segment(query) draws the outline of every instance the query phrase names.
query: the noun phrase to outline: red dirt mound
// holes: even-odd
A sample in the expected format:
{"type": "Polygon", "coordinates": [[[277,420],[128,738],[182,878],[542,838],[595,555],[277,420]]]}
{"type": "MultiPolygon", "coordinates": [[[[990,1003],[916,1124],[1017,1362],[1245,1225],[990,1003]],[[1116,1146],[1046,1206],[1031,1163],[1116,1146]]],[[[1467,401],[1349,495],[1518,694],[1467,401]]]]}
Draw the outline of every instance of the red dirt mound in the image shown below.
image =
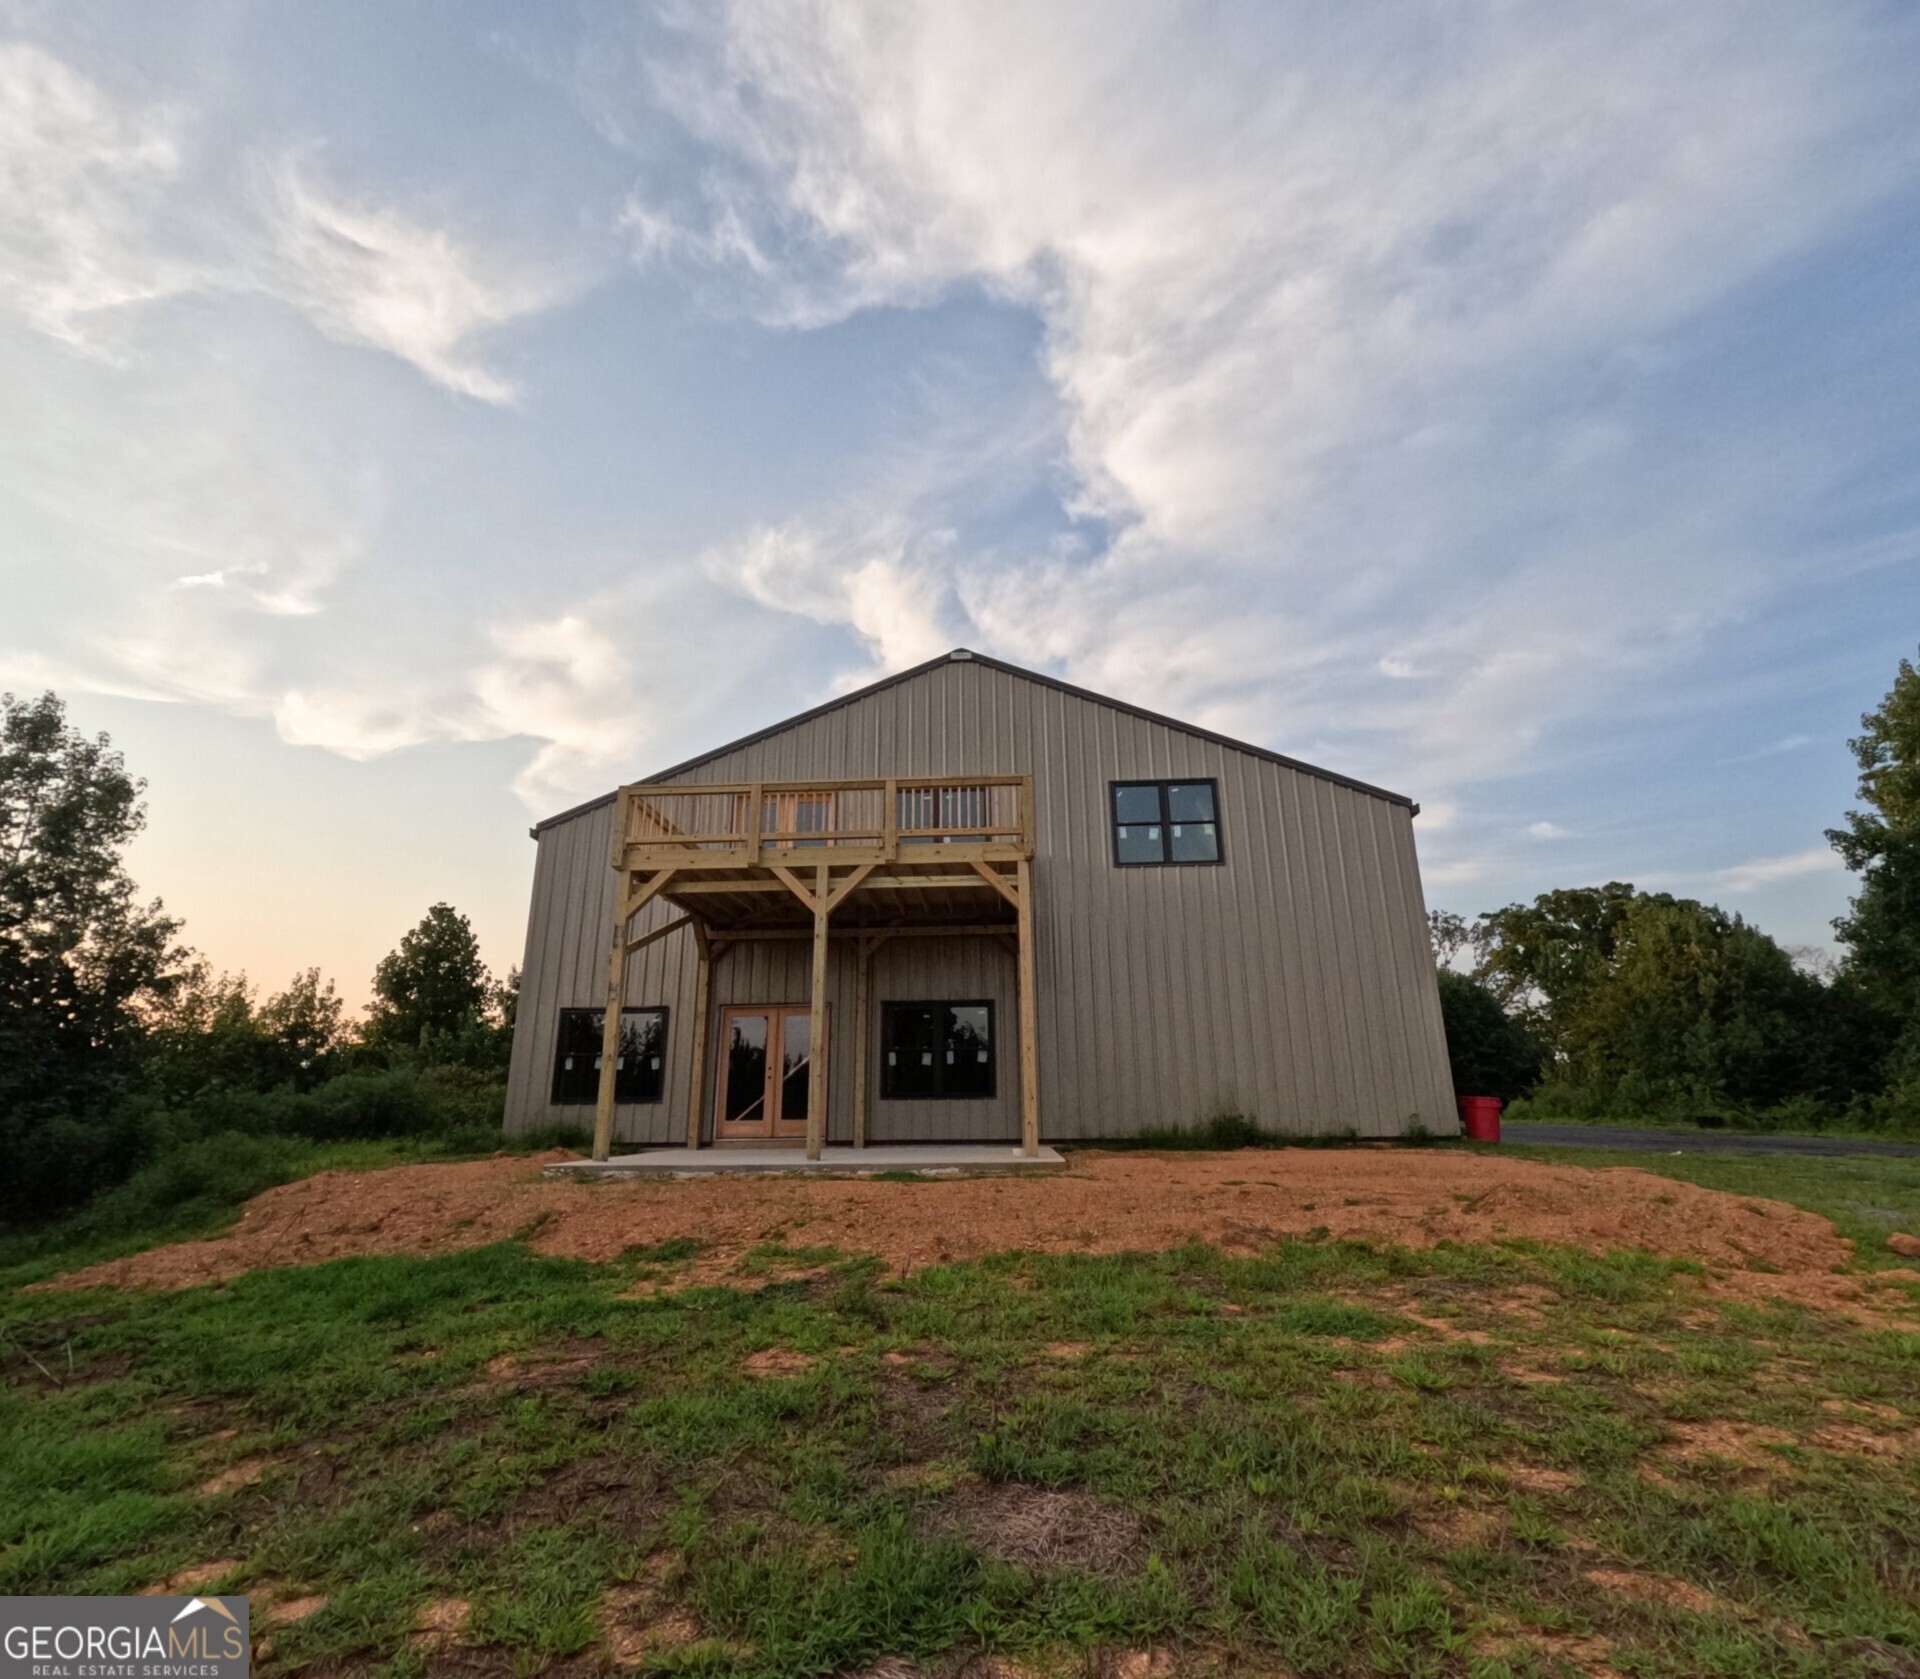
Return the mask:
{"type": "Polygon", "coordinates": [[[1445,1151],[1291,1149],[1225,1154],[1074,1153],[1069,1173],[1033,1178],[966,1178],[919,1182],[752,1176],[586,1182],[543,1178],[540,1166],[567,1154],[324,1174],[268,1191],[251,1201],[230,1233],[96,1265],[47,1285],[170,1288],[223,1280],[256,1268],[314,1263],[346,1255],[452,1252],[524,1234],[539,1252],[599,1261],[680,1236],[710,1244],[697,1272],[716,1281],[746,1249],[764,1241],[875,1254],[899,1271],[1011,1249],[1100,1252],[1167,1249],[1197,1238],[1242,1253],[1312,1232],[1421,1247],[1518,1237],[1598,1252],[1636,1248],[1705,1262],[1722,1292],[1859,1312],[1864,1295],[1857,1279],[1839,1274],[1851,1247],[1824,1219],[1785,1204],[1726,1195],[1630,1168],[1593,1169],[1445,1151]]]}

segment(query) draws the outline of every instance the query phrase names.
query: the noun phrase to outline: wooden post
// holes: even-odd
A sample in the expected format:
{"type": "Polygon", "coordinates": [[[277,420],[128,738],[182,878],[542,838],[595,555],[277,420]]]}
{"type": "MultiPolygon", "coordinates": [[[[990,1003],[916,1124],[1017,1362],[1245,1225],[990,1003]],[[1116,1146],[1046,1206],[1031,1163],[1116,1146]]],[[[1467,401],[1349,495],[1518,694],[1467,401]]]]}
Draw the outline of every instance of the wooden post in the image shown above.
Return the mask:
{"type": "Polygon", "coordinates": [[[1017,865],[1019,901],[1017,915],[1021,1146],[1025,1155],[1032,1157],[1038,1155],[1039,1137],[1037,1086],[1037,1020],[1031,862],[1023,858],[1017,865]]]}
{"type": "Polygon", "coordinates": [[[592,1158],[600,1162],[609,1158],[619,1056],[628,954],[627,941],[628,915],[617,914],[613,931],[609,965],[609,977],[598,1084],[592,1158]]]}
{"type": "Polygon", "coordinates": [[[859,947],[855,994],[855,1043],[853,1145],[857,1150],[866,1147],[868,1126],[869,1070],[871,1059],[871,961],[879,940],[863,937],[859,947]]]}
{"type": "Polygon", "coordinates": [[[829,868],[823,863],[815,871],[813,950],[812,954],[809,1095],[806,1154],[809,1160],[821,1159],[826,1123],[827,1079],[827,1013],[826,1000],[829,942],[829,868]]]}
{"type": "Polygon", "coordinates": [[[704,924],[695,918],[691,924],[697,946],[698,965],[695,996],[689,1107],[688,1111],[686,1146],[694,1151],[699,1148],[706,1096],[706,1077],[713,956],[712,944],[704,924]]]}

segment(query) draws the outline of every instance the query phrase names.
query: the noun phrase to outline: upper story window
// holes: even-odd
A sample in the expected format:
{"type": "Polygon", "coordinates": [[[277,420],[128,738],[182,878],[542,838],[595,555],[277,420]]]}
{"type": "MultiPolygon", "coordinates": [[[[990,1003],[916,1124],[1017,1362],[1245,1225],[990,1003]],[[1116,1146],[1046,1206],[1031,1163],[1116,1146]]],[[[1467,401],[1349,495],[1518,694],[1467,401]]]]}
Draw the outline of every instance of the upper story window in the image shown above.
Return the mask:
{"type": "Polygon", "coordinates": [[[1212,780],[1157,782],[1120,782],[1111,784],[1115,863],[1122,866],[1182,864],[1215,864],[1222,861],[1216,785],[1212,780]]]}
{"type": "MultiPolygon", "coordinates": [[[[663,1008],[627,1008],[622,1011],[621,1050],[616,1070],[615,1101],[620,1105],[658,1103],[663,1095],[667,1011],[663,1008]]],[[[603,1010],[571,1008],[560,1010],[551,1100],[556,1105],[595,1102],[598,1094],[604,1015],[603,1010]]]]}

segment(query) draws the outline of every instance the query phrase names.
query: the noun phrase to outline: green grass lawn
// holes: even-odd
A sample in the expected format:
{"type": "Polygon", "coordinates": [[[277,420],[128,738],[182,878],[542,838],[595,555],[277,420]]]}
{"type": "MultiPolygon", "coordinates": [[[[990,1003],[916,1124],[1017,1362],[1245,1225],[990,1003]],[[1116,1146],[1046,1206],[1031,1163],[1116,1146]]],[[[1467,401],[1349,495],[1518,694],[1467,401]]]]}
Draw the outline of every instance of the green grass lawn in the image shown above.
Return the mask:
{"type": "MultiPolygon", "coordinates": [[[[1198,1247],[1156,1256],[1008,1257],[883,1280],[870,1263],[821,1253],[752,1255],[731,1287],[676,1287],[695,1250],[686,1242],[604,1267],[537,1257],[515,1243],[435,1259],[353,1259],[166,1295],[12,1293],[0,1312],[0,1593],[125,1592],[178,1576],[251,1594],[267,1672],[585,1674],[621,1658],[628,1671],[757,1675],[953,1672],[994,1655],[1000,1674],[1149,1672],[1122,1653],[1167,1649],[1178,1672],[1334,1675],[1890,1675],[1920,1647],[1920,1335],[1718,1301],[1684,1263],[1513,1246],[1414,1253],[1301,1242],[1245,1259],[1198,1247]]],[[[1687,1175],[1755,1170],[1757,1162],[1686,1160],[1687,1175]]]]}
{"type": "Polygon", "coordinates": [[[1886,1236],[1898,1230],[1920,1235],[1920,1157],[1757,1155],[1727,1155],[1500,1144],[1499,1153],[1581,1167],[1633,1166],[1728,1193],[1790,1202],[1829,1219],[1840,1233],[1856,1242],[1855,1268],[1916,1267],[1916,1261],[1893,1254],[1885,1245],[1886,1236]]]}

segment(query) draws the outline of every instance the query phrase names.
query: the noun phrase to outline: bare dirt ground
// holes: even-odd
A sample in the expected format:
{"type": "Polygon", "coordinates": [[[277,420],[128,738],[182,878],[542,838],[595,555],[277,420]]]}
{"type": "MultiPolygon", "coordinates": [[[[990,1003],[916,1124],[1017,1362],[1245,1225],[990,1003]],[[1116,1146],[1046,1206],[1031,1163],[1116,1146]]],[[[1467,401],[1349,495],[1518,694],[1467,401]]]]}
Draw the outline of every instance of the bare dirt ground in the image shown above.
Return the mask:
{"type": "Polygon", "coordinates": [[[348,1255],[445,1253],[522,1235],[539,1252],[599,1261],[681,1236],[706,1243],[695,1279],[720,1280],[749,1248],[768,1242],[879,1255],[896,1272],[1013,1249],[1094,1252],[1164,1250],[1198,1238],[1241,1253],[1310,1234],[1421,1246],[1521,1238],[1603,1252],[1635,1248],[1704,1262],[1721,1292],[1873,1315],[1897,1301],[1842,1272],[1852,1246],[1822,1218],[1787,1204],[1736,1197],[1629,1168],[1599,1170],[1442,1151],[1291,1149],[1223,1154],[1074,1152],[1069,1173],[1039,1178],[966,1178],[917,1182],[754,1176],[585,1182],[543,1178],[540,1167],[567,1154],[321,1174],[258,1195],[230,1232],[92,1266],[42,1286],[174,1288],[228,1279],[257,1268],[314,1263],[348,1255]]]}

